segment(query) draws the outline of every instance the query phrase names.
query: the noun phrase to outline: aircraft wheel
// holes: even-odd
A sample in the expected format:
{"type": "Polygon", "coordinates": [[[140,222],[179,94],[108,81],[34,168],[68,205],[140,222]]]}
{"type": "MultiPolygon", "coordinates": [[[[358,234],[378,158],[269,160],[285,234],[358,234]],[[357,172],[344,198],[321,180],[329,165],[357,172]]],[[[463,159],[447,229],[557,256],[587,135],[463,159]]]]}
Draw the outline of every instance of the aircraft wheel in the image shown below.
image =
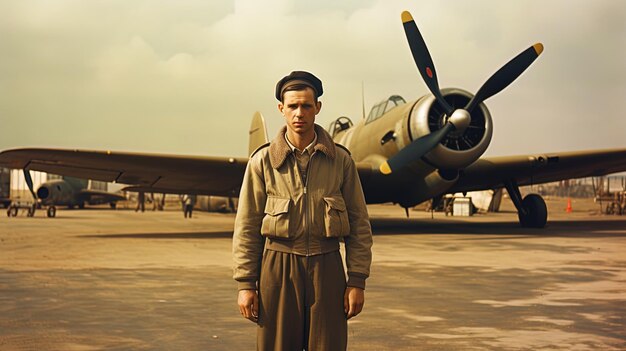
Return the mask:
{"type": "Polygon", "coordinates": [[[16,217],[18,213],[18,208],[16,207],[10,207],[8,211],[7,210],[7,215],[9,216],[16,217]]]}
{"type": "Polygon", "coordinates": [[[54,206],[49,206],[47,210],[47,217],[52,218],[54,218],[56,215],[56,207],[54,206]]]}
{"type": "Polygon", "coordinates": [[[547,220],[547,207],[544,200],[540,195],[536,194],[529,194],[523,199],[522,204],[527,213],[526,215],[519,214],[519,219],[520,223],[523,227],[534,228],[542,228],[546,226],[547,220]]]}
{"type": "Polygon", "coordinates": [[[115,202],[111,202],[110,204],[110,208],[112,209],[116,209],[116,204],[115,202]]]}
{"type": "Polygon", "coordinates": [[[35,205],[34,205],[28,209],[27,213],[27,217],[34,217],[35,213],[35,205]]]}

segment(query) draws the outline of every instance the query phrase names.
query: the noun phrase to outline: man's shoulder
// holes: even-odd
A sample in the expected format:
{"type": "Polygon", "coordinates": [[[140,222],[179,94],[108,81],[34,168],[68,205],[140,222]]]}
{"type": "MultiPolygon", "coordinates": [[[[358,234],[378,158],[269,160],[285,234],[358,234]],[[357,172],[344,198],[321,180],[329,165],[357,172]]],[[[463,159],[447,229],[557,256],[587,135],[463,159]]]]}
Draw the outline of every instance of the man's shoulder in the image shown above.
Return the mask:
{"type": "Polygon", "coordinates": [[[346,155],[351,157],[351,153],[350,153],[349,149],[341,144],[337,143],[334,143],[336,147],[335,149],[339,152],[337,153],[342,153],[346,155]]]}
{"type": "Polygon", "coordinates": [[[255,155],[263,153],[260,151],[265,150],[267,150],[270,144],[270,142],[266,142],[268,143],[263,144],[253,151],[251,155],[250,154],[250,159],[252,159],[256,156],[255,155]]]}

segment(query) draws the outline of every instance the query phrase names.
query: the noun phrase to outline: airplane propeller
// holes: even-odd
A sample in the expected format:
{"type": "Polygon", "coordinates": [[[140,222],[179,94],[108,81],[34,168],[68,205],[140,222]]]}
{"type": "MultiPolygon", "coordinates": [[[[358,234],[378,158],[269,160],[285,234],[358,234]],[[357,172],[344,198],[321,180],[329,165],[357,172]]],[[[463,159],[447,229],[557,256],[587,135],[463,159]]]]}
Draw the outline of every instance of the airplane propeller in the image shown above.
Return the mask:
{"type": "Polygon", "coordinates": [[[38,200],[37,196],[34,190],[34,187],[32,178],[29,171],[25,168],[23,170],[24,177],[28,187],[32,195],[35,202],[38,200]]]}
{"type": "Polygon", "coordinates": [[[536,43],[519,54],[498,70],[487,80],[470,101],[464,109],[470,112],[474,109],[473,108],[485,100],[501,91],[509,85],[526,70],[543,51],[543,45],[540,43],[536,43]]]}
{"type": "Polygon", "coordinates": [[[28,215],[29,217],[33,217],[35,213],[38,203],[38,198],[35,191],[34,190],[34,186],[32,178],[29,171],[25,168],[23,170],[24,177],[28,187],[33,197],[34,202],[33,202],[32,206],[28,211],[28,215]]]}
{"type": "Polygon", "coordinates": [[[401,16],[405,32],[413,57],[421,76],[429,89],[448,117],[446,122],[442,128],[427,135],[418,138],[380,166],[380,171],[384,174],[389,174],[404,167],[413,161],[420,158],[435,147],[452,131],[456,129],[465,129],[471,121],[471,111],[483,101],[503,90],[522,74],[543,51],[543,45],[538,43],[530,47],[516,56],[497,71],[488,79],[464,108],[455,110],[443,97],[440,90],[434,65],[431,56],[414,20],[408,11],[404,11],[401,16]]]}

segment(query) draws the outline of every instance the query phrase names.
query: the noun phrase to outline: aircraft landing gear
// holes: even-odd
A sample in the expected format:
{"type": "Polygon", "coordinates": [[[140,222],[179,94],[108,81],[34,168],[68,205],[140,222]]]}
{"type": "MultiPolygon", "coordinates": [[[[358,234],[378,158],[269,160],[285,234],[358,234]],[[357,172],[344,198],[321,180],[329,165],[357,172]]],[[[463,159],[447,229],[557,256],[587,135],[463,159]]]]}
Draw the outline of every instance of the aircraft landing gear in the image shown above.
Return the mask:
{"type": "Polygon", "coordinates": [[[523,199],[522,204],[526,211],[526,215],[519,214],[519,218],[520,222],[523,227],[538,228],[542,228],[546,226],[547,220],[547,208],[545,202],[541,196],[537,194],[529,194],[523,199]]]}
{"type": "Polygon", "coordinates": [[[535,228],[544,228],[547,222],[547,208],[545,202],[541,196],[537,194],[530,194],[522,199],[518,186],[513,179],[504,183],[509,194],[509,196],[514,204],[518,212],[519,221],[522,227],[535,228]]]}
{"type": "Polygon", "coordinates": [[[56,207],[54,206],[49,206],[47,210],[47,217],[52,218],[54,218],[56,215],[56,207]]]}

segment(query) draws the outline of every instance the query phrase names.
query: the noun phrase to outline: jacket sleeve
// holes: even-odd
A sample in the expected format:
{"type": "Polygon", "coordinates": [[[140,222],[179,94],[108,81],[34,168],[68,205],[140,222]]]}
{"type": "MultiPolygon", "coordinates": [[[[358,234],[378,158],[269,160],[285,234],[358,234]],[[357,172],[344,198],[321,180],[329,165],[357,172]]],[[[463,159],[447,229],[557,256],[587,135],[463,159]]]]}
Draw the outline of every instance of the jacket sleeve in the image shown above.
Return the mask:
{"type": "Polygon", "coordinates": [[[344,177],[341,191],[348,210],[349,221],[350,225],[350,235],[344,237],[346,254],[346,261],[348,273],[348,286],[358,287],[364,289],[365,287],[365,279],[369,276],[372,258],[371,247],[373,242],[371,228],[364,196],[357,170],[354,162],[350,156],[346,155],[344,162],[344,177]]]}
{"type": "Polygon", "coordinates": [[[249,162],[246,169],[240,193],[237,212],[234,229],[233,239],[234,278],[238,283],[238,289],[241,290],[247,289],[256,290],[260,272],[261,261],[264,248],[265,239],[260,233],[261,224],[263,219],[266,200],[266,195],[264,179],[261,167],[260,157],[253,157],[249,162]]]}

